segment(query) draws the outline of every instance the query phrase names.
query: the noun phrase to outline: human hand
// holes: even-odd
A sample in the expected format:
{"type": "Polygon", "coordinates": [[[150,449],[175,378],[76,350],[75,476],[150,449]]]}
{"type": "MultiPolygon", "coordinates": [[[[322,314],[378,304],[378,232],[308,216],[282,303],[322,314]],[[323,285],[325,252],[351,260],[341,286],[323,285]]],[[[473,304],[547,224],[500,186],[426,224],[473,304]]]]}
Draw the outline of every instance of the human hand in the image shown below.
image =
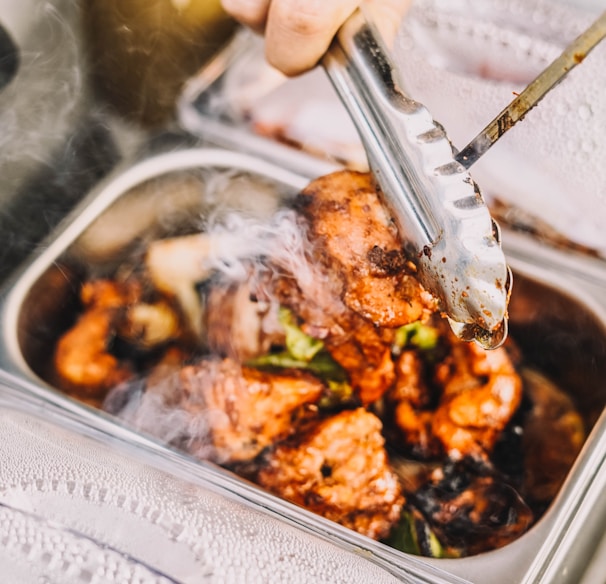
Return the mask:
{"type": "Polygon", "coordinates": [[[235,18],[255,31],[264,33],[266,58],[272,66],[289,76],[294,76],[314,67],[325,53],[338,29],[359,5],[364,4],[383,35],[387,39],[395,33],[412,0],[332,0],[222,0],[223,8],[235,18]]]}

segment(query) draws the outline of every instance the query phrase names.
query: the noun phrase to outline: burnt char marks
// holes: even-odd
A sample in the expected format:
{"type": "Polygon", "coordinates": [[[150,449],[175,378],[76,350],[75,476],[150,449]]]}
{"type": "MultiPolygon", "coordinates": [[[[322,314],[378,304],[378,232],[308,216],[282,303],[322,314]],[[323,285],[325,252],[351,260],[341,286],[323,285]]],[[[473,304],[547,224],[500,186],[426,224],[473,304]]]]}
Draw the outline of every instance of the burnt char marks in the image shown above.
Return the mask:
{"type": "Polygon", "coordinates": [[[387,251],[375,244],[368,252],[367,257],[370,264],[370,270],[373,275],[379,276],[394,276],[404,271],[407,266],[407,260],[403,253],[399,250],[391,250],[387,251]]]}

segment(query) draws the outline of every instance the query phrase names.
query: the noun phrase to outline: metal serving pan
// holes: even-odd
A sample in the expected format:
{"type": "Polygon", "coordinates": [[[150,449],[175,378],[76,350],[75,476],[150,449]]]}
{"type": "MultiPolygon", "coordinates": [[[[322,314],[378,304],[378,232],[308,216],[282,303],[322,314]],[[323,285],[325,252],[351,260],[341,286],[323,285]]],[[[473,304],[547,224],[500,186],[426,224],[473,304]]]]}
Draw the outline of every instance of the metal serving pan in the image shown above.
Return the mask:
{"type": "MultiPolygon", "coordinates": [[[[404,581],[455,582],[465,580],[475,583],[552,582],[555,573],[559,582],[577,582],[595,547],[606,512],[606,504],[598,495],[606,479],[606,416],[602,415],[606,401],[606,309],[604,302],[606,283],[601,263],[547,249],[523,235],[505,233],[502,239],[515,281],[510,308],[511,333],[530,362],[546,372],[571,394],[591,433],[560,491],[543,517],[529,532],[504,548],[469,558],[431,560],[412,557],[361,536],[267,494],[237,478],[231,480],[229,489],[252,506],[260,507],[305,530],[327,537],[343,549],[355,549],[404,581]]],[[[257,207],[273,198],[293,196],[310,179],[255,156],[214,148],[194,148],[156,155],[121,170],[99,185],[52,237],[40,253],[29,261],[4,289],[0,298],[1,329],[0,348],[0,371],[38,403],[51,405],[111,436],[123,436],[125,431],[136,445],[143,441],[172,462],[188,458],[130,431],[110,416],[71,399],[47,383],[46,368],[54,341],[66,329],[77,289],[74,285],[82,271],[109,272],[134,240],[195,228],[200,216],[211,208],[204,197],[208,172],[225,171],[231,176],[244,176],[249,190],[245,200],[257,207]],[[174,187],[185,182],[188,188],[174,187]]],[[[225,484],[225,471],[199,462],[219,489],[225,484]]]]}

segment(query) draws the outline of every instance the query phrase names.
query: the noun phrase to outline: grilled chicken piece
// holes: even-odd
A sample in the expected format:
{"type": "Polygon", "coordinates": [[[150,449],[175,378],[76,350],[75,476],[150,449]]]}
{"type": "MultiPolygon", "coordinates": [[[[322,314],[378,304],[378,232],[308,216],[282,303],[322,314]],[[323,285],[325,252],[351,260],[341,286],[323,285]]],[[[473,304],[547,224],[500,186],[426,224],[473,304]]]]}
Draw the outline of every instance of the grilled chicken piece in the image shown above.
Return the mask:
{"type": "Polygon", "coordinates": [[[427,407],[430,401],[430,392],[424,378],[424,366],[422,358],[416,350],[403,350],[396,360],[396,382],[390,391],[388,396],[390,400],[398,402],[402,401],[406,401],[416,408],[420,408],[427,407]]]}
{"type": "Polygon", "coordinates": [[[416,350],[404,350],[396,361],[396,381],[393,386],[385,395],[385,401],[388,406],[387,411],[394,416],[390,420],[395,428],[393,441],[396,448],[423,460],[429,459],[441,453],[441,445],[432,432],[433,411],[429,409],[431,395],[425,380],[422,358],[416,350]]]}
{"type": "Polygon", "coordinates": [[[142,301],[143,293],[141,283],[134,279],[119,281],[101,279],[84,282],[80,295],[84,310],[75,324],[57,343],[54,358],[55,371],[59,385],[67,391],[83,399],[92,399],[96,406],[96,400],[104,397],[107,391],[132,377],[135,369],[128,359],[120,359],[109,350],[114,338],[119,338],[133,348],[145,352],[167,344],[175,340],[184,340],[179,316],[167,301],[160,299],[148,303],[142,301]]]}
{"type": "Polygon", "coordinates": [[[115,333],[119,322],[128,306],[138,301],[140,293],[139,287],[130,283],[121,284],[110,280],[98,280],[83,283],[80,296],[85,310],[72,328],[60,338],[57,344],[54,357],[54,365],[59,385],[67,391],[84,399],[101,399],[109,389],[131,377],[132,373],[130,366],[122,363],[108,351],[108,347],[115,333]]]}
{"type": "Polygon", "coordinates": [[[445,454],[456,460],[467,456],[485,459],[490,455],[501,434],[518,409],[522,399],[522,382],[511,359],[509,347],[488,351],[475,344],[461,341],[454,336],[445,321],[433,317],[432,326],[440,331],[440,352],[446,351],[446,355],[434,365],[429,364],[416,349],[404,349],[396,362],[396,381],[385,395],[388,428],[394,427],[395,447],[424,460],[445,454]]]}
{"type": "Polygon", "coordinates": [[[347,372],[350,382],[362,404],[368,404],[377,400],[391,385],[395,378],[393,362],[391,358],[391,349],[395,331],[378,328],[345,305],[340,297],[340,287],[336,289],[334,285],[338,278],[338,274],[325,271],[317,271],[311,282],[307,283],[292,277],[275,277],[270,284],[272,289],[271,294],[275,296],[281,305],[290,308],[301,320],[301,329],[310,336],[323,340],[326,348],[337,363],[347,372]]]}
{"type": "Polygon", "coordinates": [[[200,433],[192,435],[188,450],[194,455],[227,464],[251,460],[267,447],[291,434],[295,428],[293,421],[303,406],[317,402],[324,389],[323,384],[312,376],[296,371],[267,373],[241,365],[230,359],[220,360],[207,360],[181,369],[177,401],[177,407],[186,412],[200,433]]]}
{"type": "Polygon", "coordinates": [[[500,477],[494,474],[489,467],[485,467],[472,460],[464,459],[458,462],[449,461],[431,473],[428,481],[414,492],[407,495],[408,501],[413,507],[420,510],[443,545],[457,549],[460,556],[471,555],[502,547],[516,539],[530,528],[534,521],[534,514],[517,492],[500,477]]]}
{"type": "Polygon", "coordinates": [[[297,208],[309,223],[309,237],[314,243],[314,259],[342,278],[342,299],[349,308],[377,326],[395,328],[421,319],[429,309],[430,313],[436,309],[435,300],[423,288],[414,275],[416,267],[407,260],[402,250],[402,243],[394,224],[380,200],[370,174],[351,171],[341,171],[317,179],[309,184],[297,198],[297,208]]]}
{"type": "Polygon", "coordinates": [[[395,373],[390,354],[394,331],[397,327],[426,317],[437,308],[433,297],[423,289],[414,276],[414,266],[407,261],[402,251],[402,243],[382,205],[369,175],[344,170],[313,181],[297,198],[296,207],[304,220],[303,225],[311,248],[306,269],[283,277],[274,276],[268,287],[281,303],[291,309],[301,319],[303,331],[314,337],[322,339],[331,355],[347,372],[361,402],[366,405],[379,398],[395,380],[395,373]]]}
{"type": "Polygon", "coordinates": [[[377,539],[384,538],[399,519],[404,500],[398,479],[388,464],[381,428],[381,421],[373,414],[361,408],[353,411],[345,411],[318,423],[315,428],[292,444],[281,445],[269,453],[266,465],[261,468],[256,479],[259,484],[278,495],[367,536],[377,539]]]}
{"type": "Polygon", "coordinates": [[[461,458],[465,456],[478,456],[482,457],[491,452],[500,434],[519,407],[522,396],[522,382],[504,346],[498,349],[487,351],[475,344],[462,342],[449,333],[451,352],[437,368],[436,377],[444,391],[433,419],[432,430],[434,434],[442,443],[447,453],[454,458],[461,458]]]}

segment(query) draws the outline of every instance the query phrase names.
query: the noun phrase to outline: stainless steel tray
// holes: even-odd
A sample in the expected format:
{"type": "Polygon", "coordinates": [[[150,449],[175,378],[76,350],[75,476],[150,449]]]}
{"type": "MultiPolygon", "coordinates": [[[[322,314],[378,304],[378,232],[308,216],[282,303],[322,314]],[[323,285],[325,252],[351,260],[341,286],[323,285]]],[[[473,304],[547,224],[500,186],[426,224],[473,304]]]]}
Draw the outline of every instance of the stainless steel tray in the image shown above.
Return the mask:
{"type": "MultiPolygon", "coordinates": [[[[172,177],[192,176],[205,183],[200,170],[222,170],[245,174],[272,196],[292,196],[308,183],[308,178],[250,155],[225,150],[205,148],[178,151],[154,156],[117,172],[99,186],[48,241],[44,249],[27,263],[0,295],[1,334],[0,343],[0,367],[3,377],[41,407],[45,404],[112,438],[130,441],[134,448],[152,448],[170,468],[187,460],[188,468],[202,467],[208,479],[221,493],[235,495],[253,506],[311,533],[327,538],[342,549],[354,550],[405,581],[456,582],[463,578],[475,583],[550,582],[577,582],[596,545],[606,513],[606,504],[598,495],[606,479],[606,417],[602,414],[606,400],[606,284],[602,263],[553,251],[522,235],[503,233],[504,248],[516,279],[510,309],[511,331],[530,360],[547,372],[572,394],[592,432],[559,494],[545,515],[527,534],[504,548],[474,557],[454,560],[429,560],[412,557],[360,536],[265,493],[232,476],[226,485],[226,472],[207,464],[193,463],[184,456],[126,428],[106,414],[76,402],[44,381],[50,349],[75,298],[73,283],[81,269],[102,272],[110,268],[134,239],[167,224],[166,202],[177,197],[173,191],[160,188],[172,177]],[[62,265],[73,266],[73,274],[63,270],[62,265]]],[[[188,207],[179,217],[197,217],[206,210],[203,196],[193,203],[185,196],[188,207]]]]}

